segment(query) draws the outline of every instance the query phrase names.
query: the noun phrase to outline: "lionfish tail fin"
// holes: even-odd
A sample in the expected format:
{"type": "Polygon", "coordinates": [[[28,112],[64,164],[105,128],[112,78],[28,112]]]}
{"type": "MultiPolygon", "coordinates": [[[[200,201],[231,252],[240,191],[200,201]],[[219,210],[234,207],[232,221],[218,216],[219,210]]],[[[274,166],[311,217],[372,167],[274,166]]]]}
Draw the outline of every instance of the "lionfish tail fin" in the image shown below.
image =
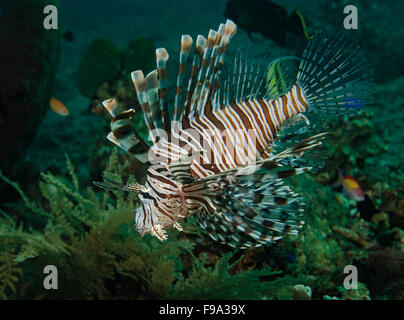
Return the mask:
{"type": "Polygon", "coordinates": [[[354,42],[345,40],[339,34],[332,37],[325,37],[318,32],[309,42],[303,53],[298,72],[297,79],[297,83],[302,89],[308,104],[308,112],[313,112],[332,115],[351,113],[370,102],[372,77],[372,71],[362,53],[354,42]]]}

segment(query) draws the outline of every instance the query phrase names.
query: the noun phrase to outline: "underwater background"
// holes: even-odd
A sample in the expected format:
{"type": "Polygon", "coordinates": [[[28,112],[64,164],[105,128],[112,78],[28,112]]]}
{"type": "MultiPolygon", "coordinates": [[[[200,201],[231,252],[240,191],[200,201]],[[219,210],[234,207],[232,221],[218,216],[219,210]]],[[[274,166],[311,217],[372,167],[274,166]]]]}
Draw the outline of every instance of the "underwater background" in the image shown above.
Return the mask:
{"type": "MultiPolygon", "coordinates": [[[[404,48],[404,3],[396,1],[320,0],[273,1],[183,0],[148,1],[114,0],[0,0],[0,299],[352,299],[404,299],[404,48]],[[237,11],[239,29],[229,48],[230,53],[240,46],[277,56],[300,55],[305,44],[305,38],[285,30],[273,19],[274,1],[290,14],[297,8],[304,19],[309,35],[319,30],[329,33],[342,32],[346,38],[358,41],[374,71],[373,102],[350,118],[341,117],[327,124],[333,134],[328,143],[329,160],[320,172],[290,178],[290,186],[306,198],[305,225],[298,235],[285,238],[272,245],[240,250],[216,243],[205,234],[191,216],[183,222],[184,231],[168,230],[169,238],[163,243],[147,234],[142,239],[134,227],[134,208],[138,206],[135,194],[97,189],[92,183],[104,173],[117,181],[144,182],[146,167],[130,155],[113,146],[106,138],[110,119],[99,103],[114,96],[122,106],[135,104],[136,96],[130,77],[131,70],[142,69],[147,73],[155,67],[155,48],[164,47],[170,53],[168,88],[174,91],[181,34],[204,34],[227,19],[230,8],[237,11]],[[340,187],[333,187],[341,171],[347,176],[355,177],[366,199],[358,202],[340,187]],[[44,268],[47,264],[58,267],[58,290],[47,290],[43,288],[44,268]],[[358,30],[345,30],[343,26],[345,5],[356,5],[358,12],[358,30]],[[58,30],[44,29],[44,8],[47,4],[58,7],[58,30]],[[344,267],[354,265],[358,271],[358,289],[346,289],[344,267]],[[282,41],[276,38],[281,32],[287,35],[282,41]],[[256,8],[266,2],[264,11],[256,8]]],[[[140,124],[138,129],[146,135],[140,124]]]]}

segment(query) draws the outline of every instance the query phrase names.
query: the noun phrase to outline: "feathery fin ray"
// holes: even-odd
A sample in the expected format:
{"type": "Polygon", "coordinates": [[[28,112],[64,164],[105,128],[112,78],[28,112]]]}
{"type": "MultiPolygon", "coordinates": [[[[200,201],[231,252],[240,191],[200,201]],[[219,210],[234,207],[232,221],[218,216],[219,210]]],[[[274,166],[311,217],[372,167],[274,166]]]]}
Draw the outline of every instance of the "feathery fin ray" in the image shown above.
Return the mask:
{"type": "MultiPolygon", "coordinates": [[[[230,69],[223,68],[225,54],[230,41],[236,31],[236,25],[228,19],[225,24],[219,25],[218,30],[210,30],[206,39],[199,34],[192,49],[193,39],[185,34],[182,38],[172,120],[179,120],[179,125],[171,128],[167,91],[167,67],[168,53],[164,48],[156,49],[156,69],[145,77],[140,70],[132,72],[132,78],[147,127],[154,145],[162,155],[172,149],[181,155],[189,151],[182,147],[188,143],[181,140],[179,146],[160,138],[153,129],[165,129],[169,135],[180,135],[182,129],[197,128],[199,133],[207,128],[221,129],[225,128],[258,129],[257,159],[249,159],[241,164],[232,158],[229,165],[224,165],[204,171],[203,166],[197,167],[192,151],[180,158],[167,156],[167,163],[160,163],[149,168],[146,186],[123,186],[107,179],[95,184],[109,190],[143,190],[138,194],[141,205],[136,211],[136,222],[139,230],[153,234],[161,240],[167,239],[163,227],[171,226],[180,229],[177,218],[186,216],[189,210],[197,214],[199,223],[215,240],[240,248],[257,246],[278,240],[287,234],[296,234],[303,224],[302,218],[304,203],[301,197],[285,184],[286,178],[319,168],[325,156],[321,149],[327,132],[318,132],[318,122],[324,114],[350,113],[370,101],[368,86],[371,82],[371,73],[361,54],[354,51],[354,45],[348,44],[337,37],[333,39],[316,36],[310,40],[299,64],[296,57],[283,57],[268,63],[267,57],[255,55],[243,50],[239,50],[230,69]],[[190,70],[187,70],[188,60],[192,61],[190,70]]],[[[108,139],[139,157],[141,149],[147,151],[148,147],[132,128],[134,109],[119,111],[115,100],[111,99],[104,102],[105,107],[113,118],[108,139]]],[[[193,141],[193,151],[198,150],[202,143],[193,141]]],[[[220,152],[225,153],[220,145],[212,145],[220,152]]]]}

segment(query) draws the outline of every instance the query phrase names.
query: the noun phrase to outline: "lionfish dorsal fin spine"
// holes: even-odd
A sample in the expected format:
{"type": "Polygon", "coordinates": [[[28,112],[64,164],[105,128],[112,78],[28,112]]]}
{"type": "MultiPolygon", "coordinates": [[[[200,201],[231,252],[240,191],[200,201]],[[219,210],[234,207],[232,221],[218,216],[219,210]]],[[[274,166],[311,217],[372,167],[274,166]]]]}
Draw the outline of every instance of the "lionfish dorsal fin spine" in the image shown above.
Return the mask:
{"type": "Polygon", "coordinates": [[[203,54],[200,68],[198,74],[197,78],[197,82],[193,96],[192,103],[193,107],[192,111],[193,115],[197,112],[200,116],[202,112],[202,105],[204,94],[203,88],[204,82],[205,77],[209,68],[208,67],[210,57],[216,37],[216,31],[211,29],[209,32],[208,37],[205,48],[203,54]]]}
{"type": "Polygon", "coordinates": [[[245,50],[238,50],[238,63],[235,75],[235,83],[234,81],[235,89],[235,100],[238,104],[239,103],[242,97],[242,91],[243,79],[245,75],[248,71],[246,70],[248,58],[245,50]]]}
{"type": "Polygon", "coordinates": [[[170,117],[168,109],[167,81],[167,72],[166,63],[169,58],[169,54],[165,48],[157,48],[156,51],[156,61],[158,76],[158,88],[160,103],[161,118],[163,123],[162,127],[166,132],[170,132],[170,117]]]}
{"type": "Polygon", "coordinates": [[[111,132],[107,135],[107,139],[124,150],[130,152],[142,162],[146,162],[143,155],[148,149],[147,145],[144,141],[136,132],[132,127],[132,119],[135,113],[135,110],[131,108],[125,111],[119,112],[118,107],[117,101],[114,99],[109,99],[102,102],[105,108],[110,114],[113,117],[111,121],[111,132]]]}
{"type": "Polygon", "coordinates": [[[162,127],[162,122],[160,108],[160,101],[158,93],[158,74],[157,70],[153,70],[148,74],[145,79],[146,85],[146,94],[150,109],[152,121],[154,125],[157,129],[162,127]]]}
{"type": "Polygon", "coordinates": [[[206,39],[202,35],[198,35],[196,41],[193,57],[192,66],[188,82],[187,91],[185,98],[185,101],[183,111],[180,117],[181,121],[185,121],[192,120],[191,115],[192,97],[193,99],[195,89],[197,84],[196,79],[198,72],[200,68],[204,50],[206,45],[206,39]]]}
{"type": "Polygon", "coordinates": [[[143,112],[144,120],[150,136],[153,143],[156,143],[155,127],[152,119],[152,115],[146,92],[146,81],[143,73],[140,69],[131,73],[132,80],[136,90],[138,100],[143,112]]]}
{"type": "Polygon", "coordinates": [[[243,50],[238,50],[235,56],[233,66],[229,71],[228,69],[227,77],[224,77],[223,86],[225,91],[223,101],[224,104],[229,105],[232,103],[240,103],[240,101],[246,99],[250,100],[255,98],[262,92],[264,80],[264,75],[266,68],[266,61],[262,57],[256,56],[250,52],[243,50]]]}
{"type": "Polygon", "coordinates": [[[204,78],[201,93],[202,91],[202,96],[199,102],[198,108],[199,110],[199,116],[204,112],[206,107],[208,108],[212,105],[207,103],[211,99],[212,91],[213,79],[217,73],[218,57],[219,49],[224,31],[224,26],[222,23],[215,35],[214,45],[211,51],[210,57],[207,68],[206,73],[204,78]]]}
{"type": "Polygon", "coordinates": [[[220,106],[222,102],[226,103],[225,95],[229,92],[226,90],[228,81],[226,79],[223,83],[223,89],[221,89],[219,85],[221,72],[224,62],[225,53],[231,39],[236,32],[237,28],[235,24],[231,20],[227,20],[224,26],[223,35],[221,41],[217,58],[216,57],[217,62],[215,63],[216,69],[213,75],[212,74],[213,80],[213,86],[210,96],[216,94],[215,101],[213,105],[214,110],[220,106]]]}
{"type": "Polygon", "coordinates": [[[220,24],[218,30],[210,30],[207,39],[200,35],[197,38],[191,72],[189,78],[187,91],[184,109],[181,115],[182,120],[188,117],[190,120],[194,119],[196,114],[200,116],[208,109],[214,107],[218,104],[220,95],[217,91],[219,88],[220,73],[224,62],[224,56],[230,41],[236,30],[236,26],[230,19],[224,24],[220,24]]]}
{"type": "Polygon", "coordinates": [[[118,105],[116,99],[106,99],[108,100],[104,100],[102,103],[105,109],[109,112],[112,117],[115,117],[118,113],[118,105]]]}
{"type": "MultiPolygon", "coordinates": [[[[178,120],[179,115],[182,102],[183,92],[184,83],[186,70],[188,57],[192,47],[193,41],[191,36],[187,35],[182,35],[181,40],[181,45],[179,61],[178,76],[177,75],[176,91],[174,107],[173,116],[173,120],[178,120]]],[[[187,92],[185,92],[186,97],[187,92]]]]}

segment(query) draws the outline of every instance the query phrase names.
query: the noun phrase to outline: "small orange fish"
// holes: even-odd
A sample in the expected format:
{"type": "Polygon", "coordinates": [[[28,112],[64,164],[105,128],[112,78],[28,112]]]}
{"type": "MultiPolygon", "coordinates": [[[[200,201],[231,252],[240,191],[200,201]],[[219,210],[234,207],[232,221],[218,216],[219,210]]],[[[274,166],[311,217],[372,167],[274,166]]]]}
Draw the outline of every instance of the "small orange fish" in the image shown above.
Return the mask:
{"type": "Polygon", "coordinates": [[[351,176],[344,176],[343,172],[340,168],[338,171],[338,176],[335,181],[330,184],[330,186],[334,189],[339,188],[341,185],[345,195],[349,198],[354,200],[358,202],[360,201],[364,201],[365,199],[365,195],[356,179],[351,176]]]}
{"type": "Polygon", "coordinates": [[[365,196],[359,184],[356,179],[355,179],[351,176],[344,176],[342,183],[343,188],[344,192],[347,197],[356,201],[363,201],[365,200],[365,196]]]}
{"type": "Polygon", "coordinates": [[[62,116],[67,116],[69,115],[69,111],[65,105],[60,101],[57,99],[53,97],[52,97],[49,102],[50,108],[56,113],[62,116]]]}

